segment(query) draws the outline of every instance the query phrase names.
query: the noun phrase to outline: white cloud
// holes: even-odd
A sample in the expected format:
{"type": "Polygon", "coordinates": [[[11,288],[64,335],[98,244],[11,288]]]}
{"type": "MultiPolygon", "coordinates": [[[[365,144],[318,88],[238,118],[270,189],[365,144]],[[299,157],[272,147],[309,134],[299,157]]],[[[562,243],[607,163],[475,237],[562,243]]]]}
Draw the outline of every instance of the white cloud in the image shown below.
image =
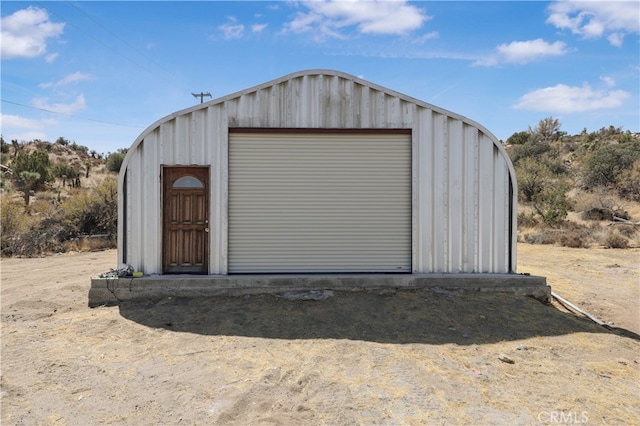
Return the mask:
{"type": "Polygon", "coordinates": [[[521,97],[518,103],[513,107],[516,109],[539,111],[550,113],[570,113],[590,111],[619,107],[626,99],[630,97],[629,93],[622,90],[607,91],[601,90],[595,90],[589,85],[585,83],[582,87],[570,86],[559,84],[555,86],[539,89],[528,93],[521,97]]]}
{"type": "Polygon", "coordinates": [[[293,32],[316,32],[316,36],[327,37],[342,37],[341,30],[350,27],[355,26],[359,33],[368,34],[389,34],[402,35],[419,28],[430,18],[422,9],[408,4],[405,0],[393,1],[380,1],[376,0],[368,1],[346,0],[322,0],[318,1],[301,2],[301,5],[309,9],[306,13],[298,13],[294,19],[285,25],[285,30],[293,32]]]}
{"type": "Polygon", "coordinates": [[[625,33],[640,33],[640,1],[556,1],[549,6],[549,16],[546,22],[562,29],[569,29],[572,33],[580,35],[586,38],[599,38],[606,35],[610,43],[615,46],[621,46],[625,33]]]}
{"type": "Polygon", "coordinates": [[[619,33],[611,33],[607,38],[607,39],[610,43],[612,45],[616,47],[621,47],[623,43],[624,35],[625,34],[619,33]]]}
{"type": "Polygon", "coordinates": [[[614,79],[610,77],[606,76],[601,76],[600,78],[608,87],[612,87],[616,84],[614,79]]]}
{"type": "Polygon", "coordinates": [[[255,24],[250,28],[252,28],[252,32],[257,33],[261,32],[267,28],[267,24],[255,24]]]}
{"type": "Polygon", "coordinates": [[[75,72],[66,76],[59,80],[54,82],[43,83],[39,84],[39,87],[44,88],[56,88],[68,85],[75,82],[88,80],[92,80],[94,78],[89,74],[79,72],[75,72]]]}
{"type": "Polygon", "coordinates": [[[28,141],[36,139],[45,140],[47,139],[47,133],[42,129],[48,129],[58,124],[58,121],[54,119],[43,119],[41,120],[28,118],[16,115],[6,114],[0,114],[0,125],[5,140],[9,140],[28,141]]]}
{"type": "Polygon", "coordinates": [[[7,128],[34,129],[41,129],[45,124],[41,121],[23,117],[17,115],[5,114],[0,114],[0,122],[2,125],[3,130],[7,128]]]}
{"type": "Polygon", "coordinates": [[[29,131],[13,132],[8,132],[3,134],[4,140],[17,140],[23,142],[27,141],[40,140],[44,140],[44,141],[48,140],[48,136],[44,131],[34,130],[27,130],[29,131]]]}
{"type": "Polygon", "coordinates": [[[496,47],[496,52],[486,57],[478,59],[474,64],[480,66],[494,66],[505,63],[523,64],[539,60],[545,57],[564,55],[567,51],[565,42],[557,41],[551,44],[541,39],[536,39],[527,41],[515,41],[508,44],[502,44],[496,47]]]}
{"type": "Polygon", "coordinates": [[[224,24],[218,27],[223,33],[224,39],[228,40],[233,39],[242,38],[245,29],[244,25],[235,23],[236,19],[232,19],[232,22],[224,24]]]}
{"type": "Polygon", "coordinates": [[[32,104],[34,107],[53,112],[61,114],[69,115],[73,114],[78,111],[86,109],[85,97],[80,93],[73,102],[69,103],[59,103],[49,104],[49,98],[39,98],[33,99],[32,104]]]}
{"type": "Polygon", "coordinates": [[[418,37],[414,40],[414,43],[421,44],[425,43],[426,41],[439,38],[439,33],[436,31],[432,32],[430,32],[418,37]]]}
{"type": "MultiPolygon", "coordinates": [[[[1,58],[6,59],[21,57],[32,58],[45,54],[47,49],[47,39],[60,36],[63,32],[65,24],[50,22],[47,10],[30,7],[15,12],[11,15],[1,18],[0,23],[1,30],[0,35],[1,58]]],[[[46,58],[48,61],[55,59],[55,56],[46,58]]]]}

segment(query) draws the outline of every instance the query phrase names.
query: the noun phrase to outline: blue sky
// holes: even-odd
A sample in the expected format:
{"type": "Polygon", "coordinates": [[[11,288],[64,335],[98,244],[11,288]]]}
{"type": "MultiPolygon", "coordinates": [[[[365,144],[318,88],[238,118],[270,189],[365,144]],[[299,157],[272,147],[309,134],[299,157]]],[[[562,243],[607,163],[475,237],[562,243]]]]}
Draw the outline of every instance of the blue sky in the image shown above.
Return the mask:
{"type": "Polygon", "coordinates": [[[640,1],[486,2],[328,1],[192,2],[17,2],[1,1],[1,131],[5,140],[55,140],[61,136],[105,154],[129,146],[145,128],[164,116],[198,103],[191,92],[210,92],[214,99],[296,71],[319,68],[342,71],[476,120],[503,140],[549,116],[559,118],[563,131],[574,134],[612,125],[634,132],[640,131],[640,1]]]}

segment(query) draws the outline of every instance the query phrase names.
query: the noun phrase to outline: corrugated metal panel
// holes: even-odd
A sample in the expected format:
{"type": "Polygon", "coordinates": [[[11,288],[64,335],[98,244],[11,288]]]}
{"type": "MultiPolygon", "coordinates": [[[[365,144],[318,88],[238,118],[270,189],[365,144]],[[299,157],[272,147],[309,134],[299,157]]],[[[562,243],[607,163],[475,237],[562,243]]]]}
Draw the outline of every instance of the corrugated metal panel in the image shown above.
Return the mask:
{"type": "Polygon", "coordinates": [[[504,273],[512,271],[512,264],[510,260],[509,205],[513,201],[508,166],[494,142],[477,128],[461,121],[426,109],[419,109],[413,136],[417,141],[414,153],[414,165],[416,169],[414,180],[414,256],[413,271],[417,273],[436,272],[452,273],[465,272],[481,272],[504,273]]]}
{"type": "Polygon", "coordinates": [[[443,272],[515,272],[516,183],[513,167],[497,139],[481,126],[464,117],[349,75],[333,71],[306,71],[287,76],[171,115],[155,123],[136,140],[123,164],[119,185],[122,191],[126,186],[127,203],[121,198],[119,215],[121,219],[119,244],[121,259],[148,273],[161,273],[161,208],[159,175],[161,165],[211,165],[211,193],[210,274],[227,274],[228,224],[228,128],[240,127],[312,129],[381,129],[402,128],[411,129],[412,187],[412,270],[416,273],[443,272]]]}
{"type": "Polygon", "coordinates": [[[411,154],[410,135],[332,134],[231,133],[229,147],[229,273],[279,272],[411,272],[411,154]]]}

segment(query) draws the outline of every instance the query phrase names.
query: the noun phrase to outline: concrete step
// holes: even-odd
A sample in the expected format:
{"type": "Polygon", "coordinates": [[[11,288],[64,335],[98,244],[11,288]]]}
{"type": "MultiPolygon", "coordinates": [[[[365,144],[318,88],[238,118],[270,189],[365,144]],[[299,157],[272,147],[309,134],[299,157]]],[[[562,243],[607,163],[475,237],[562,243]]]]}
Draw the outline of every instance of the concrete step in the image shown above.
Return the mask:
{"type": "Polygon", "coordinates": [[[502,292],[533,297],[547,303],[551,296],[551,288],[547,286],[545,277],[515,274],[495,274],[475,273],[451,274],[291,274],[271,275],[262,274],[242,275],[151,275],[138,278],[129,277],[113,278],[95,277],[91,279],[91,287],[89,293],[89,307],[116,305],[122,301],[155,300],[167,297],[192,297],[239,296],[247,294],[280,293],[295,291],[325,290],[348,291],[379,291],[383,289],[418,289],[429,288],[473,292],[502,292]]]}

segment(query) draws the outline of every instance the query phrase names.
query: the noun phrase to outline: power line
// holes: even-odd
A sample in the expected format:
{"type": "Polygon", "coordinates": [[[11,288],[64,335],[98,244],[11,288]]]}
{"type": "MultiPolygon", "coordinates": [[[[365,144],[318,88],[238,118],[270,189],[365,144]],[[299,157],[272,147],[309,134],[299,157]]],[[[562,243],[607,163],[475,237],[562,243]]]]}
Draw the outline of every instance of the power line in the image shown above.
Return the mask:
{"type": "Polygon", "coordinates": [[[175,77],[173,74],[157,62],[140,50],[101,23],[94,17],[77,5],[72,2],[67,1],[66,3],[68,4],[84,15],[90,20],[112,36],[133,50],[138,54],[152,63],[164,71],[171,76],[175,77]]]}
{"type": "MultiPolygon", "coordinates": [[[[50,6],[46,8],[47,12],[54,16],[56,16],[65,21],[65,24],[68,24],[87,36],[89,38],[93,40],[124,59],[136,66],[152,74],[157,73],[156,70],[145,66],[126,55],[120,52],[115,48],[111,46],[105,42],[96,37],[70,20],[61,15],[60,11],[53,11],[50,6]]],[[[45,7],[41,7],[44,9],[45,7]]]]}
{"type": "Polygon", "coordinates": [[[50,113],[83,120],[124,127],[139,128],[146,128],[141,126],[118,123],[102,120],[95,119],[86,117],[82,117],[74,115],[51,110],[43,108],[35,107],[3,99],[0,98],[1,102],[23,107],[26,108],[42,111],[50,113]]]}

